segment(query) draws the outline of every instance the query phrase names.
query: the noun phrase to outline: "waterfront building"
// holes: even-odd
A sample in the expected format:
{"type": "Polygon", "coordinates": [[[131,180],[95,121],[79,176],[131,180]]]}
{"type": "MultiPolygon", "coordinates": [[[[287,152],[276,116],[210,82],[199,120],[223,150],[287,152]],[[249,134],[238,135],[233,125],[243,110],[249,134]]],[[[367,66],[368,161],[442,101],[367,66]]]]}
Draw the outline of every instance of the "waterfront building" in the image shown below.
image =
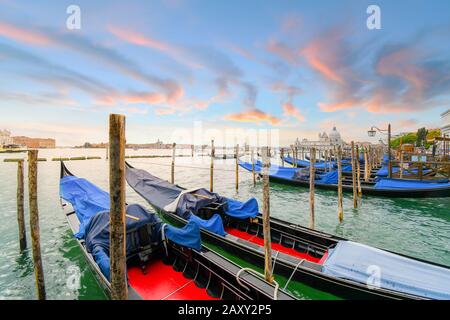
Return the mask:
{"type": "Polygon", "coordinates": [[[18,145],[25,146],[28,148],[55,148],[56,144],[56,143],[55,139],[51,139],[49,138],[45,139],[39,138],[31,138],[24,136],[14,136],[16,137],[12,137],[13,143],[18,145]]]}
{"type": "Polygon", "coordinates": [[[340,145],[344,147],[345,143],[342,139],[340,134],[334,126],[332,131],[328,133],[324,132],[318,134],[318,140],[309,140],[305,138],[301,141],[297,137],[295,144],[298,147],[313,147],[321,149],[328,149],[331,147],[340,145]]]}
{"type": "Polygon", "coordinates": [[[441,136],[444,137],[446,137],[444,136],[450,137],[450,109],[448,109],[448,110],[442,113],[441,116],[441,136]]]}
{"type": "Polygon", "coordinates": [[[0,147],[8,146],[9,145],[13,144],[13,141],[11,137],[11,132],[7,130],[0,130],[0,147]]]}

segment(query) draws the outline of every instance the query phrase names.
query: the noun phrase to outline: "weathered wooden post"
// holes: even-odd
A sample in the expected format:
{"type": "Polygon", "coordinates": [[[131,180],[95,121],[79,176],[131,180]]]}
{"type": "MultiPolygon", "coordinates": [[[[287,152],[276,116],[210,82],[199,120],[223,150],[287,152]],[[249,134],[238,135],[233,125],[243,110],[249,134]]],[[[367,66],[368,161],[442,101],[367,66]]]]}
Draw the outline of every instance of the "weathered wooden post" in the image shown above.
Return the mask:
{"type": "Polygon", "coordinates": [[[354,208],[357,208],[357,196],[356,177],[356,167],[355,154],[354,143],[355,142],[351,141],[351,153],[352,171],[352,177],[353,195],[353,204],[354,208]]]}
{"type": "Polygon", "coordinates": [[[294,159],[295,167],[298,167],[298,151],[296,145],[294,145],[294,159]]]}
{"type": "Polygon", "coordinates": [[[194,144],[192,144],[191,147],[191,157],[194,157],[194,144]]]}
{"type": "Polygon", "coordinates": [[[297,167],[297,163],[296,158],[295,150],[293,145],[291,145],[292,155],[292,159],[293,163],[292,164],[293,167],[297,167]]]}
{"type": "Polygon", "coordinates": [[[116,114],[110,114],[109,121],[109,139],[110,151],[109,172],[110,194],[110,261],[111,295],[113,300],[123,300],[127,299],[128,295],[126,268],[126,247],[125,238],[126,234],[125,215],[125,138],[125,116],[116,114]]]}
{"type": "Polygon", "coordinates": [[[418,167],[418,172],[419,180],[423,180],[423,163],[421,162],[419,162],[418,167]]]}
{"type": "Polygon", "coordinates": [[[256,186],[256,181],[255,164],[254,154],[254,150],[252,147],[251,154],[252,168],[253,184],[255,188],[256,186]]]}
{"type": "Polygon", "coordinates": [[[358,144],[356,147],[356,152],[357,156],[356,160],[357,166],[357,179],[358,197],[361,198],[362,196],[361,182],[360,169],[361,171],[360,164],[360,154],[358,144]]]}
{"type": "Polygon", "coordinates": [[[311,148],[310,159],[310,222],[309,227],[312,229],[316,228],[315,227],[315,221],[314,202],[314,198],[315,178],[315,158],[316,154],[315,152],[315,148],[311,148]]]}
{"type": "Polygon", "coordinates": [[[404,159],[404,155],[402,150],[400,150],[400,176],[399,176],[401,180],[403,177],[403,173],[404,159]]]}
{"type": "Polygon", "coordinates": [[[281,153],[282,167],[284,167],[284,150],[285,149],[281,148],[281,153]]]}
{"type": "MultiPolygon", "coordinates": [[[[367,182],[369,181],[369,172],[370,168],[369,159],[369,153],[367,147],[363,148],[365,166],[364,167],[364,181],[367,182]]],[[[370,151],[370,146],[369,149],[370,151]]]]}
{"type": "Polygon", "coordinates": [[[213,184],[214,160],[214,140],[211,140],[211,155],[210,172],[210,192],[213,192],[213,184]]]}
{"type": "Polygon", "coordinates": [[[341,146],[338,146],[337,156],[338,168],[338,218],[340,222],[343,221],[343,196],[342,191],[343,193],[342,186],[342,151],[341,146]]]}
{"type": "Polygon", "coordinates": [[[172,154],[171,171],[171,183],[174,184],[175,165],[175,157],[176,147],[176,143],[173,143],[172,146],[172,154]]]}
{"type": "Polygon", "coordinates": [[[235,164],[235,184],[236,192],[238,192],[239,186],[239,144],[236,145],[235,156],[236,159],[235,164]]]}
{"type": "Polygon", "coordinates": [[[388,178],[392,178],[392,170],[391,153],[391,124],[389,124],[388,127],[388,178]]]}
{"type": "Polygon", "coordinates": [[[265,280],[271,283],[273,280],[272,270],[271,247],[270,219],[270,205],[269,182],[269,170],[270,164],[268,155],[269,151],[268,147],[264,147],[262,151],[263,163],[263,168],[262,172],[263,176],[263,214],[262,212],[263,224],[264,247],[265,255],[265,280]]]}
{"type": "Polygon", "coordinates": [[[37,168],[38,150],[28,150],[28,171],[29,203],[30,229],[32,244],[32,250],[34,269],[36,281],[36,287],[37,295],[39,300],[46,300],[46,295],[43,266],[42,264],[40,242],[40,237],[39,216],[37,194],[37,168]]]}
{"type": "Polygon", "coordinates": [[[22,159],[18,161],[17,182],[17,216],[19,232],[19,241],[20,251],[25,250],[27,245],[26,240],[26,232],[24,212],[24,170],[23,165],[24,161],[22,159]]]}

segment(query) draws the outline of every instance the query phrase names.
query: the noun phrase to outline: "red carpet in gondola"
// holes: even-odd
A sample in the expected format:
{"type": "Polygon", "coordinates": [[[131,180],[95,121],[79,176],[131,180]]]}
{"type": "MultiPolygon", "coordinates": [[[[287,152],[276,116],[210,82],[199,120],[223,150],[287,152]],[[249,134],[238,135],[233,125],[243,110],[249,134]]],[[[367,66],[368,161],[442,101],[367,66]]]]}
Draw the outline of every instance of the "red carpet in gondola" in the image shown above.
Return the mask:
{"type": "MultiPolygon", "coordinates": [[[[294,249],[285,247],[277,243],[272,243],[272,249],[301,259],[305,259],[309,261],[318,263],[322,259],[311,256],[305,253],[302,253],[294,249]]],[[[262,246],[264,245],[264,240],[256,236],[240,230],[227,228],[225,231],[230,234],[240,238],[262,246]]]]}
{"type": "Polygon", "coordinates": [[[145,275],[139,267],[133,267],[128,269],[128,278],[130,286],[144,299],[149,300],[215,300],[208,295],[205,289],[199,288],[196,286],[194,280],[185,278],[182,273],[174,270],[171,265],[166,265],[160,260],[150,262],[147,266],[146,274],[145,275]]]}

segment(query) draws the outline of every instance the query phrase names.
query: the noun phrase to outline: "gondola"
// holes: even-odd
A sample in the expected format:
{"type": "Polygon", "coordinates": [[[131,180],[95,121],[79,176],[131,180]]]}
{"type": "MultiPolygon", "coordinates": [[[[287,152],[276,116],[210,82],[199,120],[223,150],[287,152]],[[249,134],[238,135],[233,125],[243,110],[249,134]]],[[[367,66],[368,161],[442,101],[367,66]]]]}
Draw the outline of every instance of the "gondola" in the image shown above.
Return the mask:
{"type": "MultiPolygon", "coordinates": [[[[450,298],[450,269],[446,267],[348,241],[342,238],[310,229],[271,217],[270,222],[272,246],[272,259],[274,274],[283,276],[290,281],[297,281],[319,290],[346,299],[431,299],[450,298]],[[385,273],[389,275],[386,283],[382,282],[379,286],[366,285],[370,278],[367,269],[358,270],[368,265],[377,264],[379,260],[385,273]],[[426,276],[426,280],[434,286],[430,292],[417,282],[421,275],[430,271],[438,274],[438,278],[426,276]],[[402,280],[400,269],[406,274],[412,273],[402,280]],[[349,273],[339,273],[339,265],[349,273]],[[355,267],[342,266],[347,263],[355,267]],[[356,256],[351,253],[360,251],[356,256]],[[351,272],[353,270],[360,278],[351,272]]],[[[175,224],[184,225],[193,220],[201,226],[202,239],[212,244],[217,245],[237,256],[260,267],[264,266],[263,229],[262,217],[256,207],[256,212],[248,209],[250,200],[237,207],[246,208],[255,214],[246,217],[240,216],[235,212],[236,202],[201,188],[188,190],[156,177],[144,170],[138,169],[127,163],[126,170],[126,177],[128,184],[163,216],[175,224]]]]}
{"type": "MultiPolygon", "coordinates": [[[[387,159],[381,165],[370,169],[369,174],[369,179],[374,179],[378,177],[388,177],[388,170],[387,159]]],[[[337,168],[337,161],[330,161],[326,162],[322,161],[316,161],[315,164],[315,172],[320,174],[337,168]]],[[[310,166],[310,161],[298,159],[295,160],[291,157],[287,156],[282,158],[283,161],[287,163],[292,165],[297,164],[296,168],[305,168],[310,166]]],[[[342,172],[344,177],[351,176],[352,172],[352,168],[351,161],[347,160],[342,160],[342,172]]],[[[418,174],[418,169],[404,169],[402,176],[405,178],[409,178],[414,179],[418,174]]],[[[427,178],[436,176],[436,171],[431,169],[424,169],[422,173],[424,178],[425,176],[427,178]]],[[[397,176],[400,172],[400,168],[396,166],[392,166],[392,174],[397,176]]],[[[364,175],[364,160],[360,160],[361,164],[360,169],[360,173],[364,175]]]]}
{"type": "MultiPolygon", "coordinates": [[[[266,281],[249,269],[244,269],[217,253],[208,249],[201,245],[199,227],[192,223],[187,224],[182,230],[163,223],[155,214],[149,212],[139,205],[131,204],[126,207],[127,251],[127,267],[128,299],[139,300],[266,300],[273,299],[294,300],[294,297],[266,281]]],[[[98,282],[108,296],[112,293],[109,279],[109,258],[107,254],[109,246],[109,195],[88,181],[74,176],[61,161],[60,192],[62,208],[74,236],[98,282]]]]}
{"type": "MultiPolygon", "coordinates": [[[[402,198],[422,198],[445,197],[450,197],[450,181],[446,178],[431,180],[411,180],[379,177],[368,181],[360,180],[362,195],[402,198]]],[[[275,165],[271,165],[269,171],[269,177],[270,181],[289,185],[309,188],[310,183],[309,176],[299,177],[302,169],[282,167],[275,165]]],[[[316,174],[315,179],[315,187],[319,189],[332,190],[337,190],[338,186],[337,181],[337,172],[333,171],[322,174],[316,174]]],[[[344,192],[353,192],[352,180],[348,179],[342,179],[342,187],[344,192]]],[[[239,165],[248,171],[252,171],[252,164],[243,161],[239,161],[239,165]]],[[[255,172],[260,175],[262,168],[262,163],[258,160],[255,164],[255,172]]],[[[308,168],[306,173],[309,175],[308,168]]]]}

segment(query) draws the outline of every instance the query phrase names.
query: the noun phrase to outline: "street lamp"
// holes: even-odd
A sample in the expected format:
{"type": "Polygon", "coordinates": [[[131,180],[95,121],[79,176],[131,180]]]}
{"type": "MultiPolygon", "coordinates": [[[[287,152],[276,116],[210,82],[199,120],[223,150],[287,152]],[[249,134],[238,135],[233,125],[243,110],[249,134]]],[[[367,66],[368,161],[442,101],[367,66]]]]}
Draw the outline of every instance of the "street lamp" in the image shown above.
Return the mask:
{"type": "Polygon", "coordinates": [[[385,133],[387,132],[389,133],[390,128],[390,124],[388,128],[389,129],[381,129],[375,126],[372,126],[370,130],[368,130],[368,135],[369,137],[373,137],[375,136],[377,131],[381,133],[387,134],[385,133]]]}
{"type": "Polygon", "coordinates": [[[372,126],[370,130],[368,130],[368,136],[370,137],[374,137],[376,134],[376,130],[381,133],[387,134],[386,133],[387,131],[388,139],[388,177],[391,178],[392,176],[392,172],[391,153],[391,124],[388,124],[388,128],[386,129],[381,129],[375,126],[372,126]]]}

